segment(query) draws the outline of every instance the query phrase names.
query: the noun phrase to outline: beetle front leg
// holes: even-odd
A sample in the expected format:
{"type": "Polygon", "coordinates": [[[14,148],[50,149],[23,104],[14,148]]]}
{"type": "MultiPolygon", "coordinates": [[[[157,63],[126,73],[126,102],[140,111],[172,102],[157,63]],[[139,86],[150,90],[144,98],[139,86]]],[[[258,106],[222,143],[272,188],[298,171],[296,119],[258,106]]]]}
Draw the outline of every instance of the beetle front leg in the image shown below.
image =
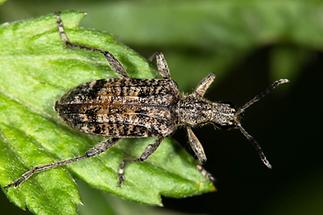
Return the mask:
{"type": "Polygon", "coordinates": [[[149,156],[155,152],[164,138],[165,137],[159,137],[154,143],[150,144],[146,147],[144,151],[139,158],[135,159],[126,159],[122,160],[119,166],[118,173],[118,177],[119,181],[118,182],[118,186],[121,186],[122,184],[125,180],[125,169],[127,165],[128,164],[134,162],[141,162],[146,160],[149,156]]]}
{"type": "Polygon", "coordinates": [[[196,166],[203,176],[207,178],[214,183],[215,179],[210,172],[206,171],[202,165],[207,159],[202,145],[190,127],[185,128],[187,129],[188,137],[190,145],[194,153],[197,157],[199,161],[199,162],[196,166]]]}
{"type": "Polygon", "coordinates": [[[215,75],[211,73],[211,74],[208,75],[203,79],[202,80],[197,87],[194,92],[197,95],[201,97],[203,97],[207,90],[210,86],[214,80],[215,79],[215,75]]]}
{"type": "Polygon", "coordinates": [[[202,145],[190,127],[186,127],[190,146],[194,153],[197,157],[200,163],[204,163],[207,159],[202,145]]]}
{"type": "Polygon", "coordinates": [[[197,164],[196,166],[198,170],[199,171],[200,171],[203,176],[208,179],[212,182],[215,182],[216,180],[216,178],[210,173],[205,169],[204,168],[201,164],[197,164]]]}
{"type": "Polygon", "coordinates": [[[166,60],[163,54],[164,53],[159,52],[155,52],[149,59],[149,60],[157,64],[156,65],[156,66],[159,73],[164,79],[171,79],[170,74],[169,68],[166,60]]]}

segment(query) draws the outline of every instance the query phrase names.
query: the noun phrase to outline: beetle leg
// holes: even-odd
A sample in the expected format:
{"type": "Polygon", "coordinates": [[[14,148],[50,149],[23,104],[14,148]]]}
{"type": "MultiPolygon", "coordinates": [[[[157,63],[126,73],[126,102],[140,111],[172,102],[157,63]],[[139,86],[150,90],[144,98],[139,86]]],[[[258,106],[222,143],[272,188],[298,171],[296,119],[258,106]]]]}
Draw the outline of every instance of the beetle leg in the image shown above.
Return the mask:
{"type": "Polygon", "coordinates": [[[189,141],[191,147],[194,153],[197,157],[200,163],[204,163],[207,159],[202,145],[190,127],[186,127],[189,141]]]}
{"type": "Polygon", "coordinates": [[[96,156],[104,152],[114,145],[119,139],[120,138],[110,138],[112,139],[105,140],[97,144],[93,147],[87,151],[86,151],[85,155],[87,158],[90,157],[96,156]]]}
{"type": "Polygon", "coordinates": [[[196,168],[197,166],[197,168],[205,178],[209,179],[211,182],[215,182],[216,180],[214,176],[206,170],[204,168],[201,164],[197,164],[196,168]]]}
{"type": "Polygon", "coordinates": [[[160,75],[165,79],[170,79],[170,73],[168,65],[166,60],[162,52],[156,52],[149,58],[152,62],[156,63],[157,69],[160,75]]]}
{"type": "Polygon", "coordinates": [[[207,160],[203,147],[198,139],[190,127],[185,128],[187,129],[188,137],[190,145],[194,153],[197,157],[199,161],[199,164],[197,164],[197,168],[201,173],[204,177],[208,178],[210,181],[214,182],[215,180],[211,173],[210,173],[206,170],[203,168],[202,163],[203,163],[207,160]]]}
{"type": "Polygon", "coordinates": [[[71,48],[77,48],[95,52],[98,52],[104,55],[105,59],[106,58],[113,70],[123,77],[128,77],[128,75],[125,69],[119,61],[108,51],[102,50],[97,48],[91,47],[84,45],[73,43],[70,41],[65,31],[63,23],[59,13],[60,12],[56,13],[57,25],[58,31],[61,39],[66,47],[71,48]]]}
{"type": "Polygon", "coordinates": [[[139,158],[135,159],[126,159],[122,160],[119,166],[118,173],[119,182],[118,180],[118,186],[121,186],[122,184],[125,180],[125,169],[127,165],[128,164],[132,162],[141,162],[147,160],[150,155],[154,153],[164,138],[165,137],[159,137],[154,143],[150,144],[146,147],[144,151],[139,158]]]}
{"type": "Polygon", "coordinates": [[[211,74],[208,75],[203,79],[202,80],[197,87],[194,92],[197,95],[201,97],[203,97],[205,93],[210,86],[214,80],[215,79],[215,75],[211,73],[211,74]]]}
{"type": "Polygon", "coordinates": [[[84,155],[68,159],[55,162],[43,165],[41,165],[34,167],[30,170],[26,172],[20,177],[11,183],[5,186],[4,188],[15,187],[15,188],[26,181],[31,177],[36,174],[44,171],[58,167],[64,166],[72,163],[92,157],[100,154],[104,152],[117,142],[118,138],[113,138],[111,139],[105,140],[97,144],[92,148],[87,151],[84,155]]]}

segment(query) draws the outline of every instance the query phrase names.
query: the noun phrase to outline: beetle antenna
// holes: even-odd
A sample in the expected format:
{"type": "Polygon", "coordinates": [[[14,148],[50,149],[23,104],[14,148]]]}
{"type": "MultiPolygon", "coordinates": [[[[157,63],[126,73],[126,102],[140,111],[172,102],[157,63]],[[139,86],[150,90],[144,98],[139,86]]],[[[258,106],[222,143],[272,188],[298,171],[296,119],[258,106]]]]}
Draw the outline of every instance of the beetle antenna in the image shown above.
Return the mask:
{"type": "Polygon", "coordinates": [[[252,144],[259,156],[264,165],[265,165],[270,169],[272,168],[271,164],[270,164],[265,155],[261,147],[253,136],[250,135],[241,125],[239,121],[239,115],[241,115],[244,111],[264,97],[270,93],[276,88],[281,85],[289,82],[289,80],[287,79],[280,79],[271,84],[268,88],[258,94],[237,110],[235,114],[236,118],[236,125],[238,129],[239,127],[240,132],[246,137],[250,144],[252,144]]]}
{"type": "Polygon", "coordinates": [[[253,136],[252,136],[242,127],[240,123],[237,123],[237,126],[243,135],[246,137],[250,144],[252,144],[255,149],[257,152],[260,158],[264,165],[266,165],[270,170],[272,167],[270,163],[267,159],[261,147],[253,136]]]}
{"type": "Polygon", "coordinates": [[[248,102],[238,109],[235,115],[238,116],[242,113],[248,108],[252,105],[257,102],[264,97],[270,93],[276,88],[281,85],[289,82],[289,80],[287,79],[280,79],[271,84],[268,88],[256,95],[255,97],[248,101],[248,102]]]}

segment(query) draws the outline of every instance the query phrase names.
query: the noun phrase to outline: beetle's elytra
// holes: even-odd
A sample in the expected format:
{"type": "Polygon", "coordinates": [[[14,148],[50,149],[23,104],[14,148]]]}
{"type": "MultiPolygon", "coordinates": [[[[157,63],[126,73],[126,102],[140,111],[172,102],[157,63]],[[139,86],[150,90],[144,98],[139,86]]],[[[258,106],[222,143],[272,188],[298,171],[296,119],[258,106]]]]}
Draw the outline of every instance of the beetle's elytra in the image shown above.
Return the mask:
{"type": "Polygon", "coordinates": [[[102,135],[110,138],[89,149],[84,155],[48,164],[37,166],[26,172],[22,176],[5,187],[16,187],[30,178],[34,174],[98,155],[104,152],[112,146],[121,138],[156,137],[156,141],[152,144],[148,145],[144,151],[138,159],[126,159],[121,162],[118,172],[119,178],[119,186],[125,179],[125,168],[127,163],[146,160],[158,147],[164,138],[170,135],[180,126],[186,127],[190,146],[199,160],[198,169],[212,181],[212,176],[202,168],[201,164],[207,160],[202,146],[192,129],[193,127],[210,123],[219,128],[226,128],[239,129],[242,133],[255,147],[262,161],[267,167],[271,167],[262,150],[254,138],[244,130],[240,122],[240,116],[246,109],[280,85],[289,82],[286,78],[275,82],[267,89],[252,99],[239,109],[235,109],[229,104],[210,101],[202,97],[216,77],[212,73],[202,80],[193,93],[186,95],[179,91],[175,82],[171,79],[168,67],[163,54],[157,52],[152,58],[156,65],[161,77],[157,79],[136,79],[128,77],[127,72],[119,61],[108,51],[72,43],[65,32],[63,24],[59,14],[56,14],[59,35],[66,48],[77,48],[102,53],[110,64],[111,68],[119,74],[121,78],[105,79],[97,80],[79,85],[62,96],[55,104],[55,109],[63,120],[69,125],[85,133],[102,135]]]}
{"type": "Polygon", "coordinates": [[[87,133],[96,134],[121,138],[133,137],[168,136],[175,130],[177,124],[175,108],[180,96],[175,83],[171,80],[165,79],[160,79],[146,80],[125,78],[107,79],[109,80],[102,79],[83,84],[75,88],[64,96],[56,103],[55,108],[59,114],[69,125],[87,133]]]}

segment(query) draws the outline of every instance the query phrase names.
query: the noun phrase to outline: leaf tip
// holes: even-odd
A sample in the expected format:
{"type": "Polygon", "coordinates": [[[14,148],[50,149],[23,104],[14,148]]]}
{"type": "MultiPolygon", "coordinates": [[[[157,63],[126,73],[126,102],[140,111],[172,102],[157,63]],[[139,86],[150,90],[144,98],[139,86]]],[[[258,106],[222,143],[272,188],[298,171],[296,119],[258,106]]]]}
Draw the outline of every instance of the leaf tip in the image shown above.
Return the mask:
{"type": "Polygon", "coordinates": [[[79,24],[86,15],[87,17],[87,12],[74,10],[65,10],[59,13],[63,20],[64,18],[64,24],[67,25],[68,27],[74,27],[79,25],[79,24]],[[69,24],[72,23],[72,26],[68,26],[71,25],[69,24]]]}
{"type": "Polygon", "coordinates": [[[217,192],[217,188],[212,184],[210,188],[210,192],[217,192]]]}

